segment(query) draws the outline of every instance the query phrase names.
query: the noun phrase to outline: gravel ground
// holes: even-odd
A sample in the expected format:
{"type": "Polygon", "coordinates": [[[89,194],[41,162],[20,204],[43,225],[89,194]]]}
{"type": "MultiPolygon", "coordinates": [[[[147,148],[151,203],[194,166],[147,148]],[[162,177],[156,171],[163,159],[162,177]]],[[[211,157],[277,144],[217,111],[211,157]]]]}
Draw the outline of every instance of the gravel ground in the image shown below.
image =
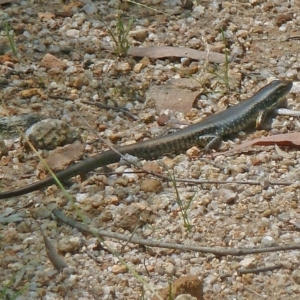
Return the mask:
{"type": "MultiPolygon", "coordinates": [[[[78,130],[86,144],[86,156],[103,151],[108,147],[101,142],[95,142],[95,135],[83,120],[104,137],[116,145],[125,144],[163,133],[167,128],[156,125],[157,112],[152,100],[146,100],[149,89],[154,86],[164,86],[168,80],[184,77],[201,82],[201,93],[196,102],[198,109],[192,108],[189,113],[170,112],[172,118],[187,123],[192,123],[249,97],[272,78],[287,79],[296,81],[300,78],[299,49],[300,1],[239,1],[235,3],[219,1],[199,1],[201,5],[182,9],[180,1],[140,0],[152,9],[117,0],[107,1],[81,1],[63,4],[55,0],[51,6],[43,1],[24,1],[11,2],[1,6],[0,93],[3,104],[0,108],[1,117],[28,114],[65,121],[78,130]],[[225,41],[220,30],[223,29],[229,55],[235,59],[229,65],[229,90],[225,83],[226,65],[215,64],[183,58],[140,59],[127,56],[118,58],[110,49],[114,45],[107,28],[116,34],[117,14],[121,16],[125,26],[134,18],[128,39],[131,45],[143,47],[163,45],[224,53],[225,41]],[[137,119],[133,119],[118,110],[98,108],[85,101],[94,101],[113,106],[125,106],[137,119]],[[13,57],[4,27],[13,29],[19,60],[13,57]],[[45,59],[45,54],[53,54],[49,61],[45,59]]],[[[22,289],[20,299],[151,299],[154,291],[167,287],[169,282],[182,276],[197,275],[203,283],[203,299],[300,299],[300,250],[278,251],[237,256],[229,255],[223,256],[198,252],[146,247],[105,238],[106,245],[102,247],[95,237],[58,222],[50,210],[57,206],[68,216],[80,221],[74,206],[55,185],[45,190],[0,202],[0,296],[7,300],[22,289]],[[60,272],[56,271],[47,256],[40,226],[69,267],[60,272]],[[116,256],[107,251],[108,246],[118,252],[123,260],[143,279],[143,283],[123,266],[116,256]],[[240,275],[237,270],[276,266],[282,264],[277,269],[240,275]],[[9,213],[12,217],[4,222],[4,215],[9,213]]],[[[143,173],[131,173],[136,167],[114,164],[111,170],[128,173],[110,175],[99,170],[85,178],[76,178],[69,190],[90,226],[131,236],[179,244],[233,249],[277,246],[300,243],[299,226],[299,151],[295,148],[277,150],[272,146],[258,146],[228,156],[220,155],[215,158],[195,159],[186,153],[175,157],[164,157],[151,163],[143,161],[137,163],[148,169],[182,178],[222,181],[257,181],[262,185],[237,184],[233,183],[192,185],[178,182],[175,186],[143,173]],[[191,227],[187,229],[177,200],[176,189],[185,206],[191,201],[187,214],[191,227]],[[271,181],[294,183],[287,186],[267,184],[271,181]]],[[[8,154],[1,157],[2,189],[9,190],[24,186],[46,176],[36,168],[39,160],[35,154],[21,146],[16,135],[4,136],[8,154]]],[[[244,141],[267,135],[299,131],[300,123],[296,117],[274,116],[264,126],[264,130],[237,134],[222,144],[222,150],[227,150],[244,141]]],[[[288,96],[289,109],[300,110],[295,89],[288,96]]],[[[40,154],[47,158],[48,150],[39,150],[40,154]]]]}

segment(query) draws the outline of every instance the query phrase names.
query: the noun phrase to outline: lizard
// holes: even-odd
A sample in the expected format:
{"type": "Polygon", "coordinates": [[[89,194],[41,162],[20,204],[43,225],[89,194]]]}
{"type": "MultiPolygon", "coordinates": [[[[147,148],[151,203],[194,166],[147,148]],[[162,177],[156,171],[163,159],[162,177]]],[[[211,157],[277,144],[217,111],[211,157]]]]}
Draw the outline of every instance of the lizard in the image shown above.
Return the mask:
{"type": "MultiPolygon", "coordinates": [[[[202,147],[205,151],[213,149],[217,149],[220,145],[223,137],[240,131],[253,125],[257,128],[259,128],[267,115],[282,104],[284,98],[289,92],[293,85],[292,81],[274,80],[261,88],[251,97],[246,100],[219,113],[208,117],[200,122],[179,130],[170,134],[124,146],[116,148],[117,151],[112,150],[108,150],[74,164],[63,170],[56,173],[55,174],[59,181],[64,181],[78,175],[87,173],[99,167],[105,166],[120,161],[120,155],[129,154],[142,159],[151,160],[156,159],[166,154],[178,154],[183,152],[196,145],[202,147]]],[[[0,199],[4,199],[23,195],[46,187],[56,183],[54,177],[50,176],[44,179],[15,190],[0,193],[0,199]]]]}

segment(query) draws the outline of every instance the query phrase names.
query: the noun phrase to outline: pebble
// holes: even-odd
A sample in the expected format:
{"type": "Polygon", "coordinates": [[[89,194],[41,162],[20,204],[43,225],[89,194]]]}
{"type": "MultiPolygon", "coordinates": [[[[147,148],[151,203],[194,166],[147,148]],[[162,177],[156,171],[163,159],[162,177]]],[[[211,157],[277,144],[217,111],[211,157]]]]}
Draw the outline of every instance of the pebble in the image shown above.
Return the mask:
{"type": "Polygon", "coordinates": [[[115,65],[115,69],[118,71],[124,71],[124,72],[132,70],[131,69],[131,67],[129,63],[125,62],[120,62],[115,65]]]}
{"type": "Polygon", "coordinates": [[[122,265],[116,265],[112,266],[112,273],[115,274],[119,274],[126,273],[127,271],[127,270],[126,266],[122,265]]]}
{"type": "Polygon", "coordinates": [[[261,241],[263,247],[271,247],[276,245],[276,243],[273,237],[269,236],[264,236],[261,241]]]}
{"type": "Polygon", "coordinates": [[[22,144],[28,147],[27,141],[31,143],[34,148],[38,149],[46,149],[50,150],[63,145],[74,142],[74,141],[81,140],[80,136],[76,129],[71,127],[65,122],[60,120],[51,119],[47,119],[36,123],[25,131],[25,138],[22,142],[22,144]]]}
{"type": "Polygon", "coordinates": [[[141,42],[145,40],[147,38],[148,34],[148,30],[146,29],[142,29],[138,30],[132,31],[129,32],[129,36],[130,36],[135,39],[141,42]]]}
{"type": "Polygon", "coordinates": [[[141,186],[141,191],[145,192],[154,193],[160,193],[163,189],[162,185],[160,181],[156,179],[146,179],[142,181],[141,186]]]}
{"type": "Polygon", "coordinates": [[[79,250],[82,244],[82,242],[80,238],[76,237],[65,237],[58,241],[57,246],[57,250],[61,253],[73,253],[79,250]]]}
{"type": "Polygon", "coordinates": [[[0,134],[0,157],[4,156],[8,154],[8,148],[7,148],[2,136],[0,134]]]}
{"type": "Polygon", "coordinates": [[[65,62],[51,54],[46,54],[42,59],[39,66],[44,67],[47,69],[55,68],[64,69],[68,66],[67,65],[65,62]]]}

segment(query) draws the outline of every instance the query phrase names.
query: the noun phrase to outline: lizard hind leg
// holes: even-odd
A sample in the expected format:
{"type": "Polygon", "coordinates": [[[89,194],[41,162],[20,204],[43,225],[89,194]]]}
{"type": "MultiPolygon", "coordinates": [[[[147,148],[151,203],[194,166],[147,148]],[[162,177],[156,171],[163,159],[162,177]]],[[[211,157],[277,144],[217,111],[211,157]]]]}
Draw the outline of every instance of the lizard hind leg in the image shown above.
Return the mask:
{"type": "Polygon", "coordinates": [[[212,135],[204,135],[200,137],[199,138],[199,144],[204,147],[204,152],[209,152],[213,149],[218,149],[220,146],[222,142],[222,138],[220,136],[212,135]]]}

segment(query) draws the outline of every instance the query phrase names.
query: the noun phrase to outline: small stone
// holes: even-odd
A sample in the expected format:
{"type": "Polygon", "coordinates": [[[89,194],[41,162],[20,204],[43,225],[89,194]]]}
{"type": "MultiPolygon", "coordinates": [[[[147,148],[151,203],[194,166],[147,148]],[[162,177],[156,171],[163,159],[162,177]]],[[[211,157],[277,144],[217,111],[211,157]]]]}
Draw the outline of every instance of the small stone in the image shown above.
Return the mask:
{"type": "Polygon", "coordinates": [[[119,274],[126,273],[127,271],[127,270],[126,266],[122,265],[116,265],[112,266],[112,273],[115,274],[119,274]]]}
{"type": "Polygon", "coordinates": [[[34,219],[45,219],[49,218],[49,217],[51,213],[48,208],[42,205],[43,206],[36,207],[31,210],[31,213],[34,219]]]}
{"type": "Polygon", "coordinates": [[[60,240],[57,245],[57,248],[60,253],[73,253],[80,249],[81,245],[81,241],[79,237],[67,237],[60,240]]]}
{"type": "Polygon", "coordinates": [[[120,71],[124,71],[124,72],[132,70],[131,69],[131,67],[129,63],[125,62],[120,62],[116,64],[115,69],[115,70],[120,71]]]}
{"type": "Polygon", "coordinates": [[[187,156],[188,155],[191,157],[199,157],[201,152],[200,149],[194,146],[194,147],[191,148],[187,150],[186,154],[187,152],[187,156]]]}
{"type": "MultiPolygon", "coordinates": [[[[160,290],[158,294],[162,299],[166,300],[170,299],[170,289],[172,292],[172,297],[174,298],[180,295],[184,294],[188,294],[194,297],[198,300],[203,300],[203,287],[202,283],[198,277],[199,276],[187,275],[189,276],[184,276],[179,278],[175,280],[171,286],[172,287],[167,287],[164,289],[160,290]]],[[[161,299],[155,296],[151,300],[156,300],[161,299]]]]}
{"type": "Polygon", "coordinates": [[[144,169],[150,172],[156,172],[154,173],[162,174],[162,169],[161,167],[158,163],[149,161],[150,162],[146,162],[143,166],[143,170],[144,169]]]}
{"type": "Polygon", "coordinates": [[[145,205],[141,203],[133,203],[128,206],[120,213],[117,214],[114,218],[114,224],[118,229],[121,228],[131,231],[137,228],[146,223],[151,224],[156,217],[156,215],[152,213],[152,211],[145,205]]]}
{"type": "Polygon", "coordinates": [[[28,148],[29,148],[27,141],[31,143],[36,149],[46,149],[50,150],[54,149],[58,146],[60,146],[71,143],[77,140],[81,140],[80,136],[76,129],[70,126],[65,122],[60,120],[54,119],[47,119],[36,123],[25,131],[25,139],[22,139],[21,144],[28,148]]]}
{"type": "Polygon", "coordinates": [[[168,263],[164,266],[166,275],[171,276],[172,276],[176,273],[176,269],[174,265],[170,263],[168,263]]]}
{"type": "Polygon", "coordinates": [[[76,29],[70,29],[66,31],[66,35],[68,38],[72,38],[77,39],[80,37],[80,31],[76,29]]]}
{"type": "Polygon", "coordinates": [[[257,34],[263,33],[264,29],[264,27],[262,26],[255,26],[252,28],[252,32],[255,33],[259,33],[257,34]]]}
{"type": "Polygon", "coordinates": [[[193,1],[189,0],[182,0],[181,3],[182,8],[187,9],[192,9],[193,5],[193,1]]]}
{"type": "Polygon", "coordinates": [[[237,38],[238,37],[246,38],[249,34],[250,33],[246,30],[238,30],[236,34],[237,38]]]}
{"type": "Polygon", "coordinates": [[[148,30],[146,29],[139,29],[141,30],[130,31],[129,34],[130,37],[134,38],[134,39],[142,42],[143,41],[148,37],[148,30]]]}
{"type": "Polygon", "coordinates": [[[133,71],[136,73],[140,73],[141,69],[145,66],[141,63],[138,63],[134,66],[133,71]]]}
{"type": "Polygon", "coordinates": [[[237,193],[232,191],[232,190],[227,189],[223,189],[221,190],[221,194],[223,197],[223,201],[227,204],[232,204],[237,200],[238,196],[238,194],[237,193]]]}
{"type": "Polygon", "coordinates": [[[254,263],[256,259],[253,257],[248,257],[239,262],[240,266],[241,266],[245,268],[249,268],[253,267],[253,263],[254,263]]]}
{"type": "Polygon", "coordinates": [[[165,168],[165,169],[170,170],[171,170],[175,167],[176,163],[175,162],[172,158],[166,156],[164,157],[163,157],[162,161],[165,168]]]}
{"type": "Polygon", "coordinates": [[[4,156],[8,154],[8,148],[7,148],[2,136],[0,136],[0,157],[4,156]]]}
{"type": "Polygon", "coordinates": [[[300,270],[295,270],[292,275],[293,280],[298,284],[300,285],[300,270]]]}
{"type": "Polygon", "coordinates": [[[97,7],[92,3],[91,3],[84,5],[82,8],[82,9],[87,15],[97,13],[97,7]]]}
{"type": "Polygon", "coordinates": [[[285,14],[281,14],[277,16],[275,20],[275,24],[278,26],[280,26],[285,23],[292,20],[293,19],[293,15],[292,13],[289,13],[285,14]]]}
{"type": "Polygon", "coordinates": [[[286,71],[286,77],[289,79],[293,79],[297,78],[297,74],[298,74],[297,70],[294,69],[290,69],[286,71]]]}
{"type": "Polygon", "coordinates": [[[46,54],[42,59],[39,66],[44,67],[47,69],[55,68],[64,69],[67,67],[67,64],[63,61],[55,57],[54,55],[50,54],[46,54]]]}
{"type": "Polygon", "coordinates": [[[155,193],[159,193],[161,192],[163,188],[162,187],[161,181],[154,179],[145,179],[141,184],[141,190],[145,192],[155,193]]]}
{"type": "Polygon", "coordinates": [[[23,233],[27,233],[31,232],[31,228],[30,228],[29,224],[26,223],[28,222],[23,221],[25,222],[21,222],[16,228],[18,232],[23,233]]]}
{"type": "Polygon", "coordinates": [[[159,126],[163,126],[167,124],[170,119],[170,116],[165,114],[160,115],[162,116],[158,116],[160,117],[156,120],[159,126]]]}
{"type": "Polygon", "coordinates": [[[204,7],[200,5],[196,6],[192,12],[192,16],[197,19],[199,19],[205,12],[205,7],[204,7]]]}
{"type": "Polygon", "coordinates": [[[182,294],[178,296],[174,299],[177,300],[197,300],[197,298],[195,297],[190,296],[192,295],[186,294],[182,294]]]}
{"type": "Polygon", "coordinates": [[[72,86],[76,88],[76,89],[80,89],[84,86],[88,86],[89,84],[89,78],[86,77],[88,76],[83,75],[79,75],[81,76],[76,77],[72,83],[72,86]]]}
{"type": "Polygon", "coordinates": [[[155,270],[155,266],[153,265],[147,265],[146,267],[148,272],[154,272],[155,270]]]}
{"type": "Polygon", "coordinates": [[[270,247],[276,245],[276,243],[273,237],[269,236],[264,236],[261,241],[262,246],[265,247],[270,247]]]}

